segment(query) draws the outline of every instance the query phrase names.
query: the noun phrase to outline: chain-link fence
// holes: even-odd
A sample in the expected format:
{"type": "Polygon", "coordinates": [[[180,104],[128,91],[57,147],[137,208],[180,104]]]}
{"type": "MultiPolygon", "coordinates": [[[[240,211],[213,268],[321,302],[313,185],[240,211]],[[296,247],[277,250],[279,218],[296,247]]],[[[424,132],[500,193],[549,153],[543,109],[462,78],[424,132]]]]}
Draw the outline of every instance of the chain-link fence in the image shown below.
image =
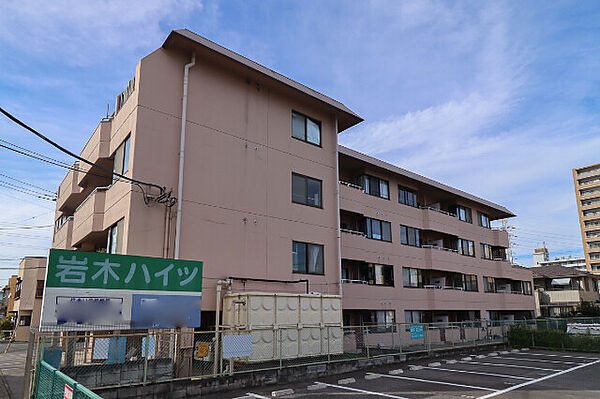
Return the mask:
{"type": "Polygon", "coordinates": [[[337,325],[311,325],[282,327],[255,327],[251,329],[224,329],[218,332],[187,329],[175,330],[62,332],[40,333],[36,336],[38,358],[91,389],[109,386],[119,386],[189,378],[208,378],[223,375],[347,361],[402,354],[427,353],[455,348],[472,348],[488,344],[508,343],[508,332],[515,324],[538,331],[552,329],[565,331],[568,321],[587,322],[600,322],[600,319],[539,319],[522,321],[470,321],[451,323],[398,323],[382,325],[345,326],[337,325]]]}
{"type": "MultiPolygon", "coordinates": [[[[567,319],[541,319],[531,320],[517,324],[511,327],[507,334],[508,343],[514,348],[528,347],[540,349],[580,351],[581,352],[600,352],[600,335],[592,334],[592,326],[599,326],[600,324],[600,317],[591,317],[587,318],[567,319]],[[577,323],[571,326],[576,328],[571,331],[567,330],[570,323],[577,323]]],[[[594,331],[598,328],[594,327],[594,331]]]]}

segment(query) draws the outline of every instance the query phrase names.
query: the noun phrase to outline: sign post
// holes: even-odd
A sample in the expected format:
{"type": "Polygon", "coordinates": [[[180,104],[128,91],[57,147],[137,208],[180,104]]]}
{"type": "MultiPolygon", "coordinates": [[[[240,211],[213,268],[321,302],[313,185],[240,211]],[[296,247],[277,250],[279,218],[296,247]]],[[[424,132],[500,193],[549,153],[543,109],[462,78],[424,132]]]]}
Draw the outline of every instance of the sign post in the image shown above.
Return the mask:
{"type": "Polygon", "coordinates": [[[49,254],[40,328],[44,331],[69,331],[103,329],[107,327],[122,329],[155,328],[199,327],[202,291],[202,262],[159,258],[52,249],[49,254]]]}

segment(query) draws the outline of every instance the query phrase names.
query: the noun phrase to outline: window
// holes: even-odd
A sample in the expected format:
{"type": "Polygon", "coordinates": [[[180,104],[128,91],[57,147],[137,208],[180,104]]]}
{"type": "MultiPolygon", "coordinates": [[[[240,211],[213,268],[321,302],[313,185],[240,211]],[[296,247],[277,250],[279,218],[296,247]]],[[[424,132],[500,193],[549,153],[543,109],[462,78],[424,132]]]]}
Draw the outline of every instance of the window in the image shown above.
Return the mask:
{"type": "Polygon", "coordinates": [[[367,175],[363,175],[360,179],[360,184],[364,191],[368,194],[386,199],[389,199],[389,186],[388,181],[373,176],[367,175]]]}
{"type": "Polygon", "coordinates": [[[368,267],[368,279],[369,285],[373,285],[392,286],[394,285],[393,266],[389,265],[369,264],[368,267]]]}
{"type": "Polygon", "coordinates": [[[115,224],[109,228],[108,233],[107,252],[111,254],[118,254],[122,253],[123,232],[124,220],[125,219],[121,219],[115,224]]]}
{"type": "Polygon", "coordinates": [[[477,212],[478,216],[478,222],[479,226],[485,227],[487,228],[491,228],[491,226],[489,216],[483,213],[479,212],[477,212]]]}
{"type": "Polygon", "coordinates": [[[35,297],[37,298],[41,298],[43,297],[44,287],[44,280],[37,280],[36,290],[35,297]]]}
{"type": "MultiPolygon", "coordinates": [[[[125,140],[117,149],[114,155],[113,168],[113,172],[119,174],[123,175],[129,171],[129,164],[130,140],[130,136],[125,139],[125,140]]],[[[113,183],[119,179],[113,174],[113,183]]]]}
{"type": "Polygon", "coordinates": [[[462,275],[463,283],[463,289],[466,291],[478,291],[477,276],[468,274],[464,274],[462,275]]]}
{"type": "Polygon", "coordinates": [[[419,231],[418,229],[411,227],[401,225],[401,244],[420,247],[419,231]]]}
{"type": "Polygon", "coordinates": [[[300,242],[293,241],[292,255],[293,261],[293,273],[315,274],[324,275],[324,247],[323,245],[300,242]]]}
{"type": "Polygon", "coordinates": [[[19,317],[19,326],[30,326],[31,322],[31,315],[24,315],[19,317]]]}
{"type": "Polygon", "coordinates": [[[306,116],[292,110],[292,137],[315,145],[320,146],[321,144],[321,126],[320,122],[312,119],[306,116]]]}
{"type": "Polygon", "coordinates": [[[522,283],[523,287],[523,294],[526,295],[532,295],[532,289],[531,282],[527,281],[523,281],[522,283]]]}
{"type": "Polygon", "coordinates": [[[366,237],[368,238],[385,241],[391,242],[391,226],[390,222],[388,222],[370,218],[365,218],[366,226],[366,237]]]}
{"type": "Polygon", "coordinates": [[[506,260],[506,249],[502,247],[493,247],[492,250],[492,256],[493,260],[497,260],[502,261],[506,260]]]}
{"type": "Polygon", "coordinates": [[[294,173],[292,173],[292,202],[320,208],[322,207],[322,181],[294,173]]]}
{"type": "Polygon", "coordinates": [[[415,191],[413,190],[399,185],[398,188],[399,192],[398,196],[399,200],[399,203],[414,207],[418,207],[417,199],[417,195],[415,191]]]}
{"type": "Polygon", "coordinates": [[[496,286],[495,279],[492,277],[484,277],[484,291],[487,292],[496,292],[496,286]]]}
{"type": "Polygon", "coordinates": [[[491,260],[492,258],[492,246],[488,244],[484,244],[482,243],[480,244],[481,250],[481,258],[491,260]]]}
{"type": "Polygon", "coordinates": [[[15,293],[14,298],[15,300],[20,299],[22,288],[22,279],[19,277],[17,280],[15,287],[15,293]]]}
{"type": "Polygon", "coordinates": [[[403,267],[403,287],[416,287],[423,288],[423,281],[422,270],[420,269],[403,267]]]}
{"type": "Polygon", "coordinates": [[[55,232],[59,230],[68,220],[73,218],[73,216],[71,215],[62,214],[56,221],[55,224],[55,232]]]}
{"type": "Polygon", "coordinates": [[[456,212],[458,219],[465,222],[472,223],[472,213],[470,208],[462,206],[456,206],[456,212]]]}
{"type": "Polygon", "coordinates": [[[474,243],[473,241],[462,239],[458,239],[458,250],[462,255],[474,257],[475,256],[474,243]]]}
{"type": "Polygon", "coordinates": [[[421,311],[417,311],[405,310],[405,322],[408,323],[421,323],[422,317],[422,313],[421,311]]]}
{"type": "Polygon", "coordinates": [[[393,325],[395,322],[395,315],[393,310],[378,310],[376,311],[365,311],[361,313],[361,324],[369,326],[374,326],[376,327],[369,328],[369,332],[380,333],[393,331],[393,325]]]}

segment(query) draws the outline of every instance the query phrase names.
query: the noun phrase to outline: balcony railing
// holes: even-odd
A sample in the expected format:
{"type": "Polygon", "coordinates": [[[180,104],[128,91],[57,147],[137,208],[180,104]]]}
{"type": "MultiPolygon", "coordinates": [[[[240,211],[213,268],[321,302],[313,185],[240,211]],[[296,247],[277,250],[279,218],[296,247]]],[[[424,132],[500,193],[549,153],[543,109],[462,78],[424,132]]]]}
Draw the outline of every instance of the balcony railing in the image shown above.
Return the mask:
{"type": "Polygon", "coordinates": [[[464,291],[464,288],[461,286],[442,286],[435,284],[426,284],[428,285],[423,285],[423,288],[430,289],[434,289],[451,290],[455,290],[464,291]]]}
{"type": "Polygon", "coordinates": [[[357,235],[364,237],[366,236],[364,232],[349,229],[341,228],[340,227],[340,231],[343,233],[345,233],[357,235]]]}
{"type": "Polygon", "coordinates": [[[425,209],[434,211],[453,217],[457,217],[457,215],[453,213],[439,209],[433,207],[427,206],[419,206],[419,209],[425,209]]]}
{"type": "Polygon", "coordinates": [[[342,283],[351,284],[359,284],[368,285],[369,283],[369,282],[364,280],[350,279],[341,279],[342,283]]]}
{"type": "Polygon", "coordinates": [[[341,180],[339,180],[339,184],[341,184],[352,188],[357,189],[364,192],[364,189],[359,185],[348,182],[341,180]]]}
{"type": "Polygon", "coordinates": [[[425,245],[421,245],[421,249],[422,248],[434,249],[448,252],[458,253],[458,250],[456,249],[441,247],[436,245],[424,244],[425,245]]]}

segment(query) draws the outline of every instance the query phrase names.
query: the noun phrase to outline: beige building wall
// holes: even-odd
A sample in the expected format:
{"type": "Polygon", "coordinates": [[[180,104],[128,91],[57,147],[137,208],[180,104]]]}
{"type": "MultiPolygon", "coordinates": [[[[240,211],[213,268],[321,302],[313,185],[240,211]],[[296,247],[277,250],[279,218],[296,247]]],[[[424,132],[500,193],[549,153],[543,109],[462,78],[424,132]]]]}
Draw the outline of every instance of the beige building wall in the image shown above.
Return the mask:
{"type": "Polygon", "coordinates": [[[15,339],[18,341],[28,341],[30,328],[39,328],[44,284],[47,260],[45,257],[24,257],[19,265],[17,288],[14,305],[14,310],[17,314],[17,319],[15,331],[15,339]]]}
{"type": "Polygon", "coordinates": [[[573,169],[573,177],[583,245],[587,270],[592,273],[596,274],[600,274],[600,163],[573,169]]]}
{"type": "Polygon", "coordinates": [[[5,287],[5,295],[7,296],[6,303],[6,315],[14,311],[14,298],[16,290],[16,286],[18,277],[17,275],[12,275],[8,280],[7,284],[5,287]]]}

